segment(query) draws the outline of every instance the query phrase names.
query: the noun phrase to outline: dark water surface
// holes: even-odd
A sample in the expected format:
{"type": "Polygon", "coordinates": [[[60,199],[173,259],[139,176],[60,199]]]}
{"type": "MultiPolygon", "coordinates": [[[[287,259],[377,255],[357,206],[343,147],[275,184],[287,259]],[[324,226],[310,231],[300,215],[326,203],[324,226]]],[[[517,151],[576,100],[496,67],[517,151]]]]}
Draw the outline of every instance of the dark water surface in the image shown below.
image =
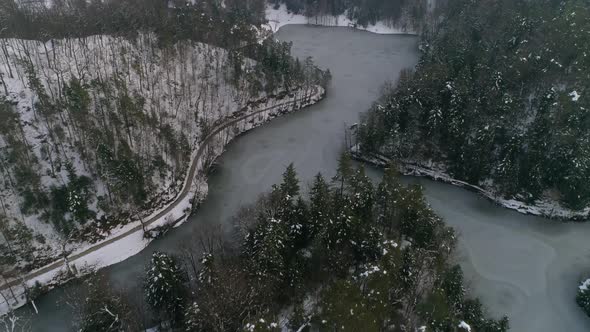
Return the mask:
{"type": "MultiPolygon", "coordinates": [[[[293,42],[293,53],[301,59],[311,55],[319,65],[332,71],[333,81],[325,100],[303,111],[280,118],[241,137],[231,144],[219,160],[219,167],[209,180],[210,194],[198,211],[188,222],[161,239],[152,243],[141,253],[123,262],[105,269],[115,286],[130,290],[138,296],[144,270],[153,250],[171,251],[183,243],[191,243],[205,224],[231,225],[231,217],[241,205],[253,202],[257,196],[279,181],[286,166],[293,161],[305,186],[318,171],[329,177],[333,175],[338,156],[343,146],[345,124],[357,123],[359,113],[367,109],[378,96],[383,83],[397,78],[400,70],[414,66],[418,59],[417,37],[379,35],[343,28],[322,28],[302,26],[286,26],[276,35],[280,39],[293,42]]],[[[457,260],[464,268],[469,288],[482,299],[494,315],[509,314],[513,331],[521,332],[590,331],[590,322],[574,304],[576,285],[584,272],[590,272],[590,224],[564,224],[521,215],[498,207],[470,192],[432,181],[407,178],[407,182],[419,182],[425,187],[428,200],[439,214],[462,235],[459,244],[457,260]]],[[[64,299],[74,286],[68,286],[52,292],[38,300],[41,314],[33,320],[34,331],[53,332],[71,329],[73,313],[64,299]]],[[[376,169],[369,169],[369,174],[377,179],[381,173],[376,169]]]]}

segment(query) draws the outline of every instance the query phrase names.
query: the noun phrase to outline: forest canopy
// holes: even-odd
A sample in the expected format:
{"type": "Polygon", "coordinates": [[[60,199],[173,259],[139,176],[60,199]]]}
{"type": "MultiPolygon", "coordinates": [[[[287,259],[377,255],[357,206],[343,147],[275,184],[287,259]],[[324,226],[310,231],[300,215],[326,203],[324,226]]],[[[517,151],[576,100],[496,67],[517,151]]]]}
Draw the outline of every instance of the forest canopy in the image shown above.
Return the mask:
{"type": "MultiPolygon", "coordinates": [[[[278,110],[256,118],[259,122],[300,107],[309,101],[316,86],[327,82],[329,75],[315,66],[311,58],[298,60],[291,56],[291,44],[269,38],[268,30],[263,27],[265,4],[262,0],[175,2],[145,0],[53,1],[51,6],[45,6],[45,1],[0,2],[0,200],[0,230],[10,244],[0,243],[0,266],[10,271],[15,265],[25,270],[40,266],[55,258],[56,252],[68,253],[64,248],[102,239],[119,226],[150,215],[152,211],[170,203],[180,193],[197,145],[215,128],[264,104],[276,106],[291,99],[298,100],[278,110]]],[[[251,121],[212,143],[221,145],[248,126],[255,126],[251,121]]],[[[217,150],[206,149],[205,168],[217,150]]]]}
{"type": "Polygon", "coordinates": [[[53,0],[51,6],[46,6],[46,1],[29,1],[23,2],[12,0],[0,1],[0,37],[30,39],[45,41],[52,38],[78,38],[101,34],[113,35],[134,36],[139,32],[156,32],[163,43],[172,43],[177,40],[190,39],[223,47],[239,45],[239,42],[254,42],[256,35],[256,27],[260,27],[265,21],[265,0],[230,0],[224,1],[212,0],[195,2],[180,0],[169,1],[153,0],[98,0],[94,1],[78,0],[71,1],[53,0]]]}
{"type": "Polygon", "coordinates": [[[441,24],[433,32],[425,32],[420,47],[423,53],[416,70],[403,72],[397,86],[385,93],[364,117],[358,133],[359,146],[366,153],[377,153],[402,161],[433,162],[443,164],[452,177],[499,191],[503,196],[529,202],[542,198],[556,199],[569,208],[577,211],[590,205],[590,126],[588,110],[590,106],[590,56],[590,4],[586,1],[475,1],[459,0],[450,2],[441,24]]]}
{"type": "MultiPolygon", "coordinates": [[[[508,329],[508,318],[498,320],[488,319],[480,302],[467,296],[461,268],[452,264],[451,257],[456,239],[454,232],[428,207],[420,186],[403,186],[394,167],[388,168],[380,183],[375,187],[362,168],[355,168],[347,154],[340,159],[336,176],[331,181],[318,174],[314,179],[308,192],[304,192],[292,164],[286,169],[281,183],[274,186],[254,204],[246,207],[235,216],[237,241],[225,242],[215,233],[203,232],[203,237],[194,241],[205,245],[184,248],[178,256],[156,251],[146,270],[145,287],[146,300],[159,322],[166,322],[181,331],[385,331],[465,331],[465,326],[481,332],[502,332],[508,329]]],[[[101,309],[108,303],[121,312],[119,326],[132,326],[133,322],[117,296],[103,297],[85,304],[79,326],[91,326],[95,331],[114,323],[101,309]]]]}
{"type": "Polygon", "coordinates": [[[284,4],[289,12],[300,14],[310,17],[315,16],[329,15],[336,16],[345,14],[350,19],[357,24],[362,26],[373,25],[379,21],[384,21],[392,25],[398,25],[402,19],[411,22],[417,26],[423,21],[428,12],[429,1],[425,0],[410,1],[408,0],[269,0],[267,1],[276,7],[284,4]]]}

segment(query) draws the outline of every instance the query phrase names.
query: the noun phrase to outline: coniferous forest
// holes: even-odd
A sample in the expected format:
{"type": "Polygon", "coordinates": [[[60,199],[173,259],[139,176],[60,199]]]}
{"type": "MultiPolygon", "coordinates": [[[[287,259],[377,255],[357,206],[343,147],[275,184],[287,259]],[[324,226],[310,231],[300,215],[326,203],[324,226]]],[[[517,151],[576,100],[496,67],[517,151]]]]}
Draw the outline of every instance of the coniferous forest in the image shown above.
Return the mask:
{"type": "MultiPolygon", "coordinates": [[[[452,264],[451,259],[456,240],[454,232],[428,207],[420,186],[406,186],[401,184],[395,167],[388,168],[381,182],[375,187],[362,168],[354,168],[348,155],[342,155],[335,178],[328,180],[318,173],[307,193],[303,191],[292,164],[287,168],[280,183],[251,206],[245,207],[235,218],[235,240],[228,244],[212,232],[198,242],[206,244],[200,257],[196,248],[186,248],[178,255],[155,252],[147,269],[144,285],[146,302],[159,320],[182,331],[280,331],[285,328],[294,331],[384,331],[461,331],[461,325],[483,332],[508,331],[507,318],[498,321],[487,319],[480,301],[466,297],[461,268],[452,264]]],[[[82,332],[101,331],[131,330],[138,322],[129,303],[122,296],[109,292],[100,278],[91,278],[82,299],[79,324],[82,332]],[[112,312],[103,311],[107,305],[112,312]]]]}
{"type": "Polygon", "coordinates": [[[589,90],[590,6],[587,1],[547,1],[453,1],[448,4],[441,24],[431,31],[424,32],[420,46],[422,56],[416,69],[403,72],[395,87],[389,89],[364,117],[358,132],[358,142],[365,153],[377,153],[404,162],[439,165],[454,178],[495,191],[502,196],[530,203],[540,199],[555,201],[572,210],[580,210],[590,206],[590,129],[588,110],[590,106],[589,90]]]}
{"type": "Polygon", "coordinates": [[[345,15],[354,22],[361,26],[366,26],[370,24],[374,24],[380,21],[395,26],[402,24],[405,28],[415,29],[419,28],[425,21],[432,2],[425,0],[412,1],[400,0],[294,0],[268,0],[272,5],[277,6],[284,4],[289,12],[298,14],[302,14],[308,17],[321,16],[334,16],[345,15]]]}
{"type": "Polygon", "coordinates": [[[322,331],[413,332],[492,332],[519,331],[587,330],[590,313],[590,285],[586,239],[590,229],[579,223],[541,224],[545,219],[502,210],[479,196],[520,212],[562,219],[587,220],[590,216],[590,1],[581,0],[0,0],[0,332],[72,330],[83,332],[171,331],[236,332],[322,331]],[[305,112],[290,115],[229,145],[233,139],[271,120],[313,105],[305,112]],[[482,195],[427,180],[409,180],[405,175],[424,176],[469,189],[482,195]],[[367,170],[353,158],[383,167],[367,170]],[[315,175],[316,164],[334,176],[315,175]],[[316,25],[347,27],[322,29],[316,25]],[[378,88],[391,76],[398,78],[378,88]]]}

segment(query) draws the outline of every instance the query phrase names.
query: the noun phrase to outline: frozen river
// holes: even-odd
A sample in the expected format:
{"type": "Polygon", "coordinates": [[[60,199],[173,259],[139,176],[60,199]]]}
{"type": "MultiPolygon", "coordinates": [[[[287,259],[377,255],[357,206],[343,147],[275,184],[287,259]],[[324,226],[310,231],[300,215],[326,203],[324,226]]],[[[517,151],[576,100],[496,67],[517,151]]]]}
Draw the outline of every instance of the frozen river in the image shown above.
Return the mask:
{"type": "MultiPolygon", "coordinates": [[[[285,167],[293,161],[301,178],[307,183],[319,171],[329,177],[333,174],[338,156],[343,146],[345,125],[357,122],[359,113],[367,109],[379,94],[383,82],[396,79],[400,70],[414,66],[419,57],[416,37],[379,35],[342,28],[316,28],[304,26],[285,26],[278,32],[277,38],[293,42],[293,53],[300,58],[312,56],[319,65],[331,70],[333,78],[326,100],[301,112],[285,116],[247,134],[233,142],[219,160],[219,167],[210,180],[210,194],[199,210],[188,222],[151,245],[138,255],[106,269],[114,285],[128,290],[138,298],[145,267],[153,250],[172,251],[180,244],[192,242],[205,223],[229,225],[231,217],[241,205],[254,201],[257,196],[279,181],[285,167]]],[[[590,331],[590,319],[585,317],[574,301],[577,284],[585,272],[590,274],[590,224],[565,224],[522,215],[496,206],[473,193],[444,184],[421,179],[405,178],[407,182],[419,182],[425,187],[427,197],[432,206],[461,235],[456,260],[463,266],[471,294],[479,295],[493,315],[510,315],[512,331],[523,332],[590,331]]],[[[71,329],[73,313],[65,300],[73,285],[53,291],[39,300],[41,314],[33,319],[34,331],[63,331],[71,329]]],[[[369,174],[376,178],[380,176],[380,170],[370,169],[369,174]]]]}

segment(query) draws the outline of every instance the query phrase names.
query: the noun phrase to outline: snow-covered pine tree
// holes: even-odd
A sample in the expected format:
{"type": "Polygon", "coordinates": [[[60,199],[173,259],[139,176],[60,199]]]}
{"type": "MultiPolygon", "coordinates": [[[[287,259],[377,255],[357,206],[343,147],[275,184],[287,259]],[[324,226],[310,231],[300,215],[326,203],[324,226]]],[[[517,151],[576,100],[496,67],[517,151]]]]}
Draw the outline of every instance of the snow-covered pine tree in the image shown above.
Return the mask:
{"type": "Polygon", "coordinates": [[[154,252],[147,273],[145,282],[146,300],[153,310],[161,314],[162,318],[170,320],[172,325],[176,325],[182,320],[187,296],[187,275],[174,257],[162,252],[154,252]]]}
{"type": "Polygon", "coordinates": [[[284,280],[285,274],[285,256],[286,246],[289,242],[289,240],[285,224],[283,220],[272,218],[261,218],[255,230],[251,231],[248,235],[244,247],[244,251],[250,262],[249,270],[252,274],[254,278],[260,282],[265,283],[270,287],[277,287],[284,280]]]}
{"type": "Polygon", "coordinates": [[[185,313],[184,320],[184,327],[185,331],[190,332],[197,331],[201,331],[205,330],[205,325],[203,320],[205,319],[203,312],[197,303],[194,302],[188,306],[185,313]]]}
{"type": "Polygon", "coordinates": [[[375,201],[376,222],[379,224],[390,234],[399,222],[399,213],[396,207],[398,201],[402,199],[401,194],[403,189],[399,180],[399,172],[395,163],[390,163],[384,172],[382,180],[377,189],[375,201]]]}
{"type": "Polygon", "coordinates": [[[315,177],[310,192],[310,214],[309,219],[311,232],[312,236],[316,236],[325,228],[325,224],[329,221],[332,213],[331,208],[331,204],[330,189],[328,184],[319,172],[315,177]]]}
{"type": "Polygon", "coordinates": [[[300,198],[300,191],[299,180],[293,164],[291,163],[286,169],[283,175],[283,180],[279,187],[279,191],[274,194],[279,196],[278,201],[279,206],[277,210],[278,212],[275,218],[282,221],[289,237],[289,242],[285,244],[291,248],[297,243],[300,243],[304,241],[304,227],[303,222],[306,222],[305,214],[307,209],[304,202],[300,198]]]}
{"type": "Polygon", "coordinates": [[[362,217],[368,220],[372,219],[372,214],[374,199],[374,188],[371,179],[366,175],[364,167],[361,164],[352,177],[351,186],[351,201],[354,214],[362,217]]]}
{"type": "Polygon", "coordinates": [[[299,181],[293,163],[290,163],[287,168],[283,174],[283,181],[280,186],[281,191],[286,198],[294,198],[298,196],[300,188],[299,185],[299,181]]]}
{"type": "Polygon", "coordinates": [[[340,196],[343,196],[345,190],[348,183],[354,172],[353,170],[351,157],[349,153],[345,152],[340,157],[338,161],[338,166],[336,171],[336,175],[333,177],[332,181],[338,186],[339,190],[340,196]]]}
{"type": "Polygon", "coordinates": [[[576,297],[576,302],[589,317],[590,315],[590,279],[585,280],[587,281],[582,282],[580,286],[579,287],[578,293],[576,297]]]}

